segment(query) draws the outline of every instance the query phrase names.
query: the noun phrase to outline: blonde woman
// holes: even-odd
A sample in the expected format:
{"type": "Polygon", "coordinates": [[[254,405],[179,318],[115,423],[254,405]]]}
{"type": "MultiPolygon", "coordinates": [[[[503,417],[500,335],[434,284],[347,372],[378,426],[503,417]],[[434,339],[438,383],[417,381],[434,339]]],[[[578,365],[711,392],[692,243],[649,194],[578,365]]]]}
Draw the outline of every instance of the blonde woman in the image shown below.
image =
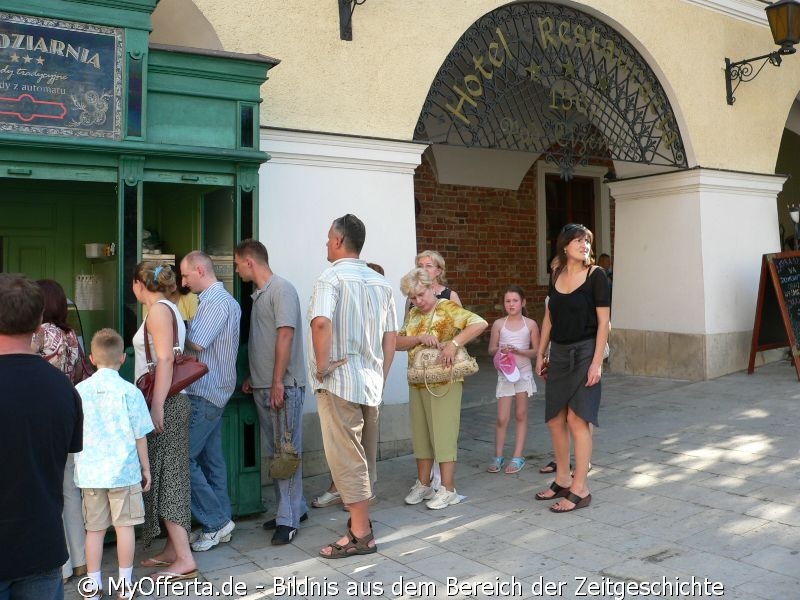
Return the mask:
{"type": "Polygon", "coordinates": [[[137,379],[147,371],[145,343],[150,345],[151,358],[155,361],[155,384],[150,412],[155,430],[148,435],[148,451],[152,481],[150,492],[145,494],[145,519],[143,539],[147,548],[160,533],[162,520],[167,531],[167,541],[162,551],[140,563],[144,567],[169,567],[153,577],[174,580],[195,578],[198,573],[189,543],[189,534],[191,526],[189,460],[189,430],[191,406],[188,396],[178,393],[168,397],[174,361],[173,344],[173,323],[177,323],[179,347],[183,349],[185,341],[185,326],[177,307],[166,296],[176,285],[175,273],[169,264],[141,263],[135,267],[132,289],[138,301],[148,308],[147,318],[133,338],[135,357],[135,375],[137,379]],[[144,335],[144,323],[147,324],[148,341],[144,335]]]}
{"type": "MultiPolygon", "coordinates": [[[[415,258],[415,264],[417,268],[423,269],[428,273],[432,283],[432,290],[436,299],[446,299],[454,302],[459,306],[463,306],[458,294],[447,286],[445,261],[440,253],[432,250],[426,250],[419,253],[415,258]]],[[[406,315],[413,304],[410,298],[406,303],[406,315]]]]}
{"type": "MultiPolygon", "coordinates": [[[[425,384],[409,384],[409,404],[412,432],[412,442],[418,470],[417,480],[404,501],[408,504],[417,504],[427,499],[426,506],[431,509],[442,509],[461,501],[454,483],[456,465],[463,380],[445,384],[436,384],[429,390],[425,384]],[[431,470],[434,463],[439,463],[442,485],[436,492],[431,481],[431,470]]],[[[434,283],[426,269],[416,268],[403,277],[400,284],[402,292],[414,303],[396,339],[396,350],[409,351],[410,359],[417,350],[428,347],[440,349],[440,362],[446,365],[452,365],[458,348],[479,336],[489,325],[483,318],[463,308],[451,300],[438,299],[434,293],[434,283]]]]}
{"type": "MultiPolygon", "coordinates": [[[[439,252],[431,250],[426,250],[419,253],[415,258],[415,264],[417,268],[424,269],[428,274],[432,282],[432,289],[434,296],[438,299],[442,299],[451,300],[459,306],[463,306],[460,298],[455,291],[447,287],[446,270],[445,260],[439,252]]],[[[441,482],[441,475],[438,463],[434,463],[433,468],[431,473],[432,485],[435,490],[439,489],[441,482]]],[[[410,298],[406,302],[405,314],[407,316],[413,304],[410,298]]]]}

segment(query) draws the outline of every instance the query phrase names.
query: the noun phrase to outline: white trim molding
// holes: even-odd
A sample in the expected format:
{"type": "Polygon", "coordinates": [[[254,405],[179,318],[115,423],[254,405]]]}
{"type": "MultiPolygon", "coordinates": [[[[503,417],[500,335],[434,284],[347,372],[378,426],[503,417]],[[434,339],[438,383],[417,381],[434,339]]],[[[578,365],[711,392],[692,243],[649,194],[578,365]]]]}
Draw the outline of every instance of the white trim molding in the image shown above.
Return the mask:
{"type": "Polygon", "coordinates": [[[684,0],[685,2],[705,8],[745,21],[759,25],[768,26],[765,10],[767,4],[758,0],[684,0]]]}
{"type": "Polygon", "coordinates": [[[345,168],[409,174],[413,175],[421,160],[421,156],[428,144],[366,138],[311,132],[268,129],[261,129],[261,149],[270,155],[270,163],[302,165],[316,167],[345,168]]]}

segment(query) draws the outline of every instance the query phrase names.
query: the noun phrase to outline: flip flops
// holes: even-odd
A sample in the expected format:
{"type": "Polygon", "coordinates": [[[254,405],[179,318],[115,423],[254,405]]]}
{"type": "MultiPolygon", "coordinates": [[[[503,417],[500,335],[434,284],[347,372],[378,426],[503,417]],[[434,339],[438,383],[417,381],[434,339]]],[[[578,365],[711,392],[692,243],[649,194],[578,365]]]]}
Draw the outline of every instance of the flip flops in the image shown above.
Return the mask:
{"type": "Polygon", "coordinates": [[[558,507],[558,503],[550,507],[550,511],[556,513],[565,513],[587,507],[590,505],[592,498],[591,494],[581,497],[571,492],[564,496],[566,500],[574,504],[573,508],[562,509],[558,507]]]}
{"type": "Polygon", "coordinates": [[[513,457],[508,465],[505,470],[505,474],[512,474],[517,473],[523,469],[526,463],[525,457],[513,457]]]}
{"type": "Polygon", "coordinates": [[[199,571],[196,569],[192,571],[184,573],[166,571],[159,572],[152,576],[153,580],[174,581],[196,579],[199,575],[199,571]]]}
{"type": "Polygon", "coordinates": [[[140,561],[140,566],[146,568],[167,567],[172,563],[153,558],[147,558],[140,561]]]}

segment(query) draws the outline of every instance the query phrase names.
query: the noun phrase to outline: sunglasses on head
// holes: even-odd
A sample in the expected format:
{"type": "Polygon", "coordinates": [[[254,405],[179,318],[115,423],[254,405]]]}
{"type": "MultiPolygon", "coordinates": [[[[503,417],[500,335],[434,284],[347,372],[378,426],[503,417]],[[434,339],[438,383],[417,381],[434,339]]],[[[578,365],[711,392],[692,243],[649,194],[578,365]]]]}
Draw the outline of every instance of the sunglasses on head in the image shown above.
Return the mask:
{"type": "Polygon", "coordinates": [[[566,225],[562,228],[561,233],[566,233],[577,229],[586,230],[585,226],[581,224],[572,223],[566,225]]]}

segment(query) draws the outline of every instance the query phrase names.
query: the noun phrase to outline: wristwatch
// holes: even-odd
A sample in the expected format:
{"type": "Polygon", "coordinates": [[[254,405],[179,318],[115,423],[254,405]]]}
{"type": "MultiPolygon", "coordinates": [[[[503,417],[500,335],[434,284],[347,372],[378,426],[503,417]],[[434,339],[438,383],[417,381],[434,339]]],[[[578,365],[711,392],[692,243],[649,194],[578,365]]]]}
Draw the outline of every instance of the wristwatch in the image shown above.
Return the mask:
{"type": "Polygon", "coordinates": [[[450,340],[457,348],[461,346],[460,345],[454,338],[450,340]]]}

